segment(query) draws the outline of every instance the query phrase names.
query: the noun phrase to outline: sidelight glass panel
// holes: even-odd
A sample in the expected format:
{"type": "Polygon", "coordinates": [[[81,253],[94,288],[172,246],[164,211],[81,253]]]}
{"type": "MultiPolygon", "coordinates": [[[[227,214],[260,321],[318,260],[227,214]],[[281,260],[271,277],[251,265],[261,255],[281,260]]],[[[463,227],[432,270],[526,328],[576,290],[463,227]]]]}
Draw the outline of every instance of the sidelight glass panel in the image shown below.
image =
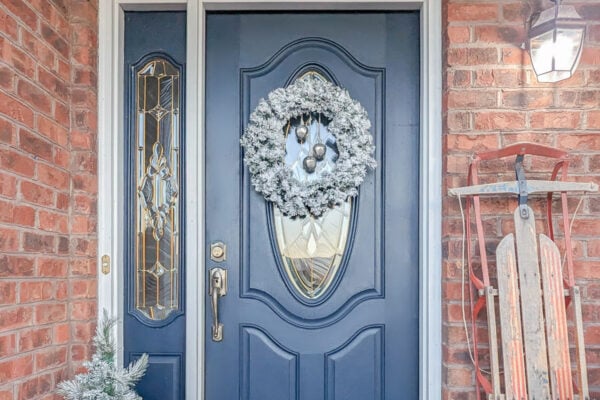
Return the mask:
{"type": "MultiPolygon", "coordinates": [[[[339,269],[346,248],[352,212],[352,201],[348,200],[344,204],[331,208],[319,218],[308,216],[304,218],[291,218],[283,215],[277,207],[273,207],[274,223],[278,247],[285,271],[289,280],[301,295],[309,299],[316,299],[322,295],[332,283],[339,269]]],[[[294,176],[298,181],[307,183],[333,171],[339,155],[335,138],[328,130],[329,121],[320,113],[312,112],[290,120],[282,133],[286,136],[286,163],[292,170],[294,176]],[[304,161],[307,156],[316,156],[316,145],[325,149],[314,170],[307,171],[304,161]],[[306,127],[306,139],[300,140],[295,132],[301,126],[306,127]]],[[[324,76],[315,71],[311,71],[307,74],[313,74],[324,80],[324,76]]]]}
{"type": "Polygon", "coordinates": [[[165,59],[157,58],[147,63],[137,72],[136,81],[136,161],[136,221],[135,300],[136,308],[147,317],[154,320],[163,320],[173,311],[178,309],[179,289],[178,285],[180,238],[179,204],[180,150],[178,146],[180,133],[178,124],[180,97],[180,71],[165,59]]]}

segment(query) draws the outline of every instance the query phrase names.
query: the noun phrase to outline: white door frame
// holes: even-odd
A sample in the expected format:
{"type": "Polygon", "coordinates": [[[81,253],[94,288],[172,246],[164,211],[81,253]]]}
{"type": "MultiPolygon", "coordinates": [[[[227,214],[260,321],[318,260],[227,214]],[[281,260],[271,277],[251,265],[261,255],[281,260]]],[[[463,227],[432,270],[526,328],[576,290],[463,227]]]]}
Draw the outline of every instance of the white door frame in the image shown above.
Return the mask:
{"type": "MultiPolygon", "coordinates": [[[[204,184],[204,25],[207,10],[421,10],[421,89],[420,218],[420,301],[420,400],[442,399],[441,294],[442,149],[441,99],[442,95],[441,0],[328,1],[246,0],[99,0],[98,136],[98,309],[104,309],[123,320],[123,213],[124,205],[123,158],[121,154],[123,147],[123,25],[124,10],[187,10],[186,156],[186,169],[199,172],[186,174],[186,282],[198,290],[186,290],[186,400],[203,400],[203,360],[204,292],[204,206],[203,202],[204,184]],[[110,256],[112,265],[111,273],[101,273],[101,258],[104,254],[110,256]]],[[[116,328],[117,344],[122,345],[122,324],[116,328]]]]}

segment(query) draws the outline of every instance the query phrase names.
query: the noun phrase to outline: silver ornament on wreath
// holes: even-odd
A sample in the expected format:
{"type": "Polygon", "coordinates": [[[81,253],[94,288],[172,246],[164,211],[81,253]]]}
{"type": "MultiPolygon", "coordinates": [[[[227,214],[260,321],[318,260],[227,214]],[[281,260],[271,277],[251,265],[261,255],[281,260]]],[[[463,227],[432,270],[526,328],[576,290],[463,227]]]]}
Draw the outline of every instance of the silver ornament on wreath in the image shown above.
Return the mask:
{"type": "Polygon", "coordinates": [[[316,170],[317,162],[317,158],[313,156],[309,155],[303,159],[303,167],[307,173],[312,173],[316,170]]]}
{"type": "Polygon", "coordinates": [[[321,132],[321,115],[319,112],[318,117],[317,139],[317,143],[313,145],[312,151],[312,153],[318,162],[324,160],[327,149],[325,145],[322,143],[321,132]]]}
{"type": "Polygon", "coordinates": [[[322,143],[317,143],[313,146],[312,153],[314,154],[314,158],[318,161],[322,161],[325,157],[326,151],[327,150],[326,146],[322,143]]]}
{"type": "MultiPolygon", "coordinates": [[[[309,132],[309,128],[304,122],[304,118],[302,115],[300,124],[297,128],[296,126],[295,132],[298,143],[303,144],[309,135],[310,131],[309,132]]],[[[310,126],[310,121],[309,124],[310,126]]]]}
{"type": "Polygon", "coordinates": [[[308,135],[309,131],[307,126],[305,125],[301,125],[297,127],[296,126],[295,132],[298,142],[302,144],[306,139],[308,135]]]}

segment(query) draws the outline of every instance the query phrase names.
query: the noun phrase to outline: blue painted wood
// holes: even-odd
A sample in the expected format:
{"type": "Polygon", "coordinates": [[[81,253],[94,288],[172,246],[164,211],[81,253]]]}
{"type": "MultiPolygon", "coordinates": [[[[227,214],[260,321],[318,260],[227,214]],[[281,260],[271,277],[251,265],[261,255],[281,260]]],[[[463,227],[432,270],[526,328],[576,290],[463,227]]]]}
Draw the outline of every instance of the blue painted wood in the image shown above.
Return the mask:
{"type": "Polygon", "coordinates": [[[207,400],[261,399],[270,397],[262,388],[274,387],[280,400],[363,399],[417,399],[419,375],[418,242],[419,178],[419,14],[415,12],[396,13],[264,13],[254,14],[212,13],[207,16],[206,71],[206,247],[216,240],[228,244],[227,260],[222,264],[205,259],[207,270],[218,265],[229,270],[229,293],[220,300],[220,316],[224,325],[224,341],[212,342],[210,331],[211,308],[207,307],[205,384],[207,400]],[[250,187],[248,172],[243,165],[239,139],[256,104],[272,90],[286,85],[301,69],[316,65],[363,104],[372,120],[378,168],[368,176],[361,188],[345,269],[332,290],[320,301],[302,301],[292,291],[278,263],[267,203],[250,187]],[[297,358],[296,379],[298,389],[295,398],[289,389],[293,373],[289,366],[292,354],[297,358]],[[278,366],[276,372],[270,373],[269,360],[278,366]]]}
{"type": "Polygon", "coordinates": [[[241,355],[242,359],[240,373],[240,382],[243,389],[241,398],[245,400],[252,399],[273,400],[288,399],[298,399],[298,372],[299,354],[291,351],[275,341],[259,327],[251,326],[241,326],[241,355]],[[264,376],[268,376],[271,382],[268,386],[263,384],[264,376]]]}
{"type": "Polygon", "coordinates": [[[374,327],[367,327],[337,349],[325,355],[326,365],[326,398],[334,400],[350,400],[381,399],[384,385],[383,376],[384,365],[383,344],[383,325],[374,327]]]}
{"type": "MultiPolygon", "coordinates": [[[[184,249],[185,238],[182,231],[180,238],[181,248],[179,285],[180,289],[179,301],[180,309],[162,321],[151,320],[135,309],[135,294],[134,289],[135,265],[134,200],[137,196],[135,180],[135,103],[134,88],[136,69],[151,57],[159,55],[168,59],[182,70],[181,81],[182,88],[181,101],[180,126],[184,126],[185,75],[186,45],[185,12],[125,12],[125,45],[124,49],[125,93],[125,146],[124,151],[126,176],[125,177],[126,203],[124,229],[127,241],[124,245],[125,258],[124,273],[125,280],[123,333],[124,337],[124,361],[125,365],[139,357],[141,353],[149,353],[149,367],[144,377],[137,386],[137,391],[145,399],[177,400],[185,398],[185,278],[184,249]]],[[[180,186],[181,221],[184,221],[185,187],[180,186]]],[[[181,181],[185,182],[185,169],[181,168],[181,181]]],[[[185,149],[184,131],[179,141],[185,149]]],[[[182,166],[186,164],[183,158],[182,166]]]]}
{"type": "MultiPolygon", "coordinates": [[[[144,399],[184,399],[182,392],[183,386],[179,384],[182,377],[182,372],[184,368],[182,353],[172,354],[160,354],[152,353],[149,357],[149,363],[150,367],[147,371],[141,384],[136,387],[137,393],[144,399]]],[[[133,360],[139,358],[140,354],[130,354],[133,360]]]]}

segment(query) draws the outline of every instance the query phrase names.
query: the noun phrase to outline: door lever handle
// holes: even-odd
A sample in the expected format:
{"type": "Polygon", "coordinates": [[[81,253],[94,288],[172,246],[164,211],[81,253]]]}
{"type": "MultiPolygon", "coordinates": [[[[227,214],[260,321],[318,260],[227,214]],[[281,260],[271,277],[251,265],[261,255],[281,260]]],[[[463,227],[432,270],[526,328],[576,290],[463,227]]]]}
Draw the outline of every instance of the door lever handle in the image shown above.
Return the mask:
{"type": "Polygon", "coordinates": [[[209,295],[211,298],[211,305],[213,317],[212,332],[212,340],[218,342],[223,340],[223,324],[219,322],[219,298],[227,294],[227,270],[218,267],[210,270],[209,273],[210,282],[209,289],[209,295]]]}

